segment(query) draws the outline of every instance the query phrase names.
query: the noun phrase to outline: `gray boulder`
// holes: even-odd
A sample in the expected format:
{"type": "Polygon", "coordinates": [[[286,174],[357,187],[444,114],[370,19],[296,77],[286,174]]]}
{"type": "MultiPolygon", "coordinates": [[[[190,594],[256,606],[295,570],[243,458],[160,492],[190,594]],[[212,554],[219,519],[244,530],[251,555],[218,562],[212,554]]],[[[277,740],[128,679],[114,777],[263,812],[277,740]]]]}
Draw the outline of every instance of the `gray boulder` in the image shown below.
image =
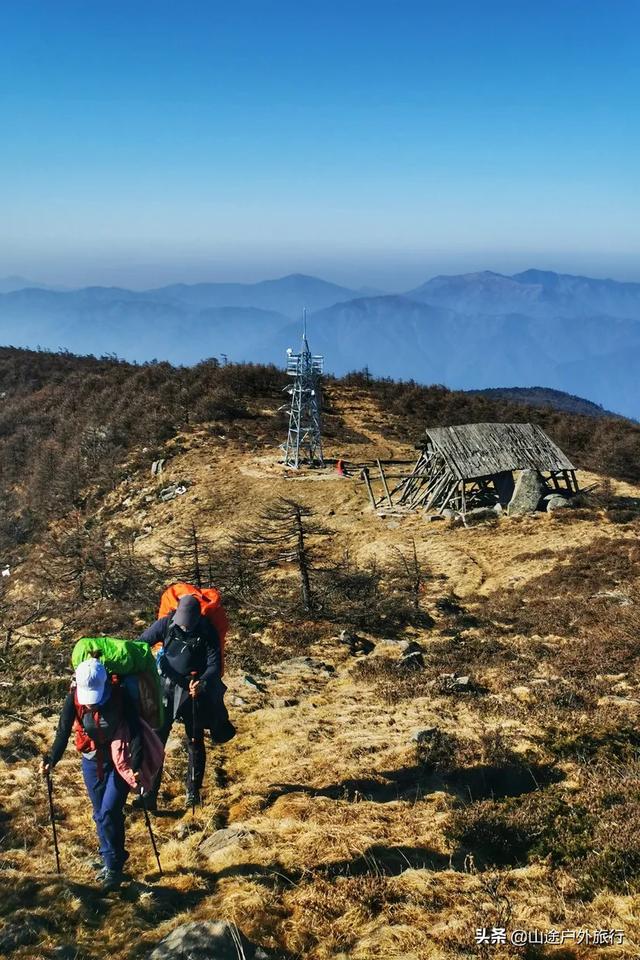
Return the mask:
{"type": "Polygon", "coordinates": [[[241,825],[237,825],[230,827],[218,830],[203,840],[199,845],[199,850],[205,857],[211,857],[232,846],[239,844],[248,839],[253,835],[253,831],[241,825]]]}
{"type": "Polygon", "coordinates": [[[524,515],[536,511],[544,490],[544,485],[540,474],[534,470],[523,470],[517,478],[513,495],[508,506],[508,515],[513,516],[524,515]]]}
{"type": "Polygon", "coordinates": [[[559,494],[553,494],[545,498],[547,512],[552,512],[558,509],[566,508],[570,506],[570,501],[566,498],[559,494]]]}
{"type": "Polygon", "coordinates": [[[472,679],[469,675],[461,676],[455,673],[450,674],[446,673],[439,676],[437,683],[437,687],[441,693],[450,694],[467,693],[474,692],[476,688],[472,679]]]}
{"type": "Polygon", "coordinates": [[[250,960],[268,960],[269,954],[246,939],[234,924],[224,921],[204,921],[185,923],[173,930],[148,956],[148,960],[237,960],[240,956],[250,960]]]}
{"type": "Polygon", "coordinates": [[[425,667],[424,658],[424,653],[423,649],[419,643],[412,641],[408,645],[403,652],[400,661],[400,667],[405,670],[419,670],[425,667]]]}
{"type": "Polygon", "coordinates": [[[423,744],[430,743],[437,735],[439,731],[438,727],[431,727],[418,729],[412,734],[411,741],[421,745],[423,744]]]}
{"type": "Polygon", "coordinates": [[[158,495],[159,499],[163,502],[167,502],[172,500],[179,496],[181,496],[187,492],[187,486],[181,482],[176,484],[173,484],[161,490],[158,495]]]}

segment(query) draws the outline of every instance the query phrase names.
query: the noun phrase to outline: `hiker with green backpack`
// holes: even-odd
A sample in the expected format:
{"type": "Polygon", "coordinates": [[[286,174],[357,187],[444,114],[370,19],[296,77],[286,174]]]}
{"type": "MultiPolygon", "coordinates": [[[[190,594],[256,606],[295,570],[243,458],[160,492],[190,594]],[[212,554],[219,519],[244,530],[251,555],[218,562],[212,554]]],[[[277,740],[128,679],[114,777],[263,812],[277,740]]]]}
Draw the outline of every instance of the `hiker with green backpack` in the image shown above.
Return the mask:
{"type": "Polygon", "coordinates": [[[119,888],[122,881],[123,868],[128,856],[125,846],[124,808],[130,786],[116,768],[112,755],[111,746],[123,722],[127,724],[129,735],[130,767],[135,782],[139,782],[143,748],[139,714],[134,701],[123,685],[113,683],[100,659],[90,658],[80,663],[75,673],[75,684],[66,697],[61,713],[55,738],[49,753],[41,761],[40,772],[48,778],[51,771],[62,757],[71,734],[75,730],[75,746],[81,754],[83,779],[92,804],[99,843],[101,865],[96,877],[105,892],[119,888]]]}
{"type": "Polygon", "coordinates": [[[83,779],[92,804],[99,843],[101,862],[94,865],[99,869],[96,878],[106,893],[121,886],[126,859],[124,806],[130,789],[141,795],[151,786],[162,763],[164,748],[151,726],[162,724],[162,703],[154,658],[145,644],[105,637],[79,639],[71,655],[76,677],[63,705],[55,738],[50,751],[41,761],[40,771],[46,777],[51,799],[51,772],[62,756],[73,731],[76,749],[81,753],[83,779]]]}

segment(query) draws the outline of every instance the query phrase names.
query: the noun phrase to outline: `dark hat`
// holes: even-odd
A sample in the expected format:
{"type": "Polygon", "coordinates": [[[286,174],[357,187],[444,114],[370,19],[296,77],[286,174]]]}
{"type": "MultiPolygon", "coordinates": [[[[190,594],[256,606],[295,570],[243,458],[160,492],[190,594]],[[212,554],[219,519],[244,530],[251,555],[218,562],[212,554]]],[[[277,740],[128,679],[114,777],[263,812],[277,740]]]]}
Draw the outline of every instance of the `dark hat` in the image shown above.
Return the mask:
{"type": "Polygon", "coordinates": [[[189,594],[180,598],[173,621],[175,625],[187,632],[192,631],[198,624],[200,617],[200,605],[198,599],[194,596],[189,594]]]}

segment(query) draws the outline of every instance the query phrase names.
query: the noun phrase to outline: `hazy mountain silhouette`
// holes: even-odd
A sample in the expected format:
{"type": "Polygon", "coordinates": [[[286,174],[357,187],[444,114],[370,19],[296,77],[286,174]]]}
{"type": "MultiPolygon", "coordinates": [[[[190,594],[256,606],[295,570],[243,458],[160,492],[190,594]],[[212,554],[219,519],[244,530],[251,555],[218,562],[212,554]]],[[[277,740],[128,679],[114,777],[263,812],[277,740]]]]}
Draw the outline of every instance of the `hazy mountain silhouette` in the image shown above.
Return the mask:
{"type": "Polygon", "coordinates": [[[489,271],[455,276],[438,276],[409,292],[408,297],[424,302],[442,305],[466,313],[503,313],[515,311],[538,317],[580,317],[591,314],[606,314],[614,317],[640,319],[640,284],[619,282],[607,279],[601,280],[531,269],[510,277],[489,271]]]}
{"type": "Polygon", "coordinates": [[[295,274],[278,279],[249,284],[231,283],[203,283],[192,285],[178,284],[147,291],[143,297],[154,300],[173,301],[200,309],[220,307],[249,307],[278,312],[294,319],[300,319],[304,306],[310,311],[319,310],[338,302],[350,300],[362,294],[357,291],[336,285],[314,277],[295,274]]]}
{"type": "Polygon", "coordinates": [[[640,416],[636,371],[640,357],[640,285],[531,270],[511,276],[488,272],[434,278],[404,295],[366,295],[310,276],[294,275],[254,284],[178,284],[141,292],[114,287],[90,287],[67,292],[31,287],[0,294],[0,344],[68,349],[80,353],[114,353],[131,360],[165,359],[186,365],[207,357],[226,355],[230,360],[283,363],[284,351],[300,344],[302,307],[309,308],[310,343],[314,352],[325,353],[327,370],[338,374],[368,366],[375,375],[442,383],[457,389],[487,389],[510,384],[523,387],[535,384],[585,397],[609,409],[636,417],[640,416]]]}
{"type": "Polygon", "coordinates": [[[36,283],[18,275],[12,275],[0,279],[0,294],[7,293],[31,287],[44,287],[44,285],[36,283]]]}

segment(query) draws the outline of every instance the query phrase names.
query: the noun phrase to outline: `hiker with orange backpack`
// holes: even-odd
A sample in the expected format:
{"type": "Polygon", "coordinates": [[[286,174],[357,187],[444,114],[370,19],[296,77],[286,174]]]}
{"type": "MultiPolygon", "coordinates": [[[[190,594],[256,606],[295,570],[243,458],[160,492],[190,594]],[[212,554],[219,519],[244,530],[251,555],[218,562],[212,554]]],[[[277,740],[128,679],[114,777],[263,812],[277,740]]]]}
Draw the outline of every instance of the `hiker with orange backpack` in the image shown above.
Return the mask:
{"type": "Polygon", "coordinates": [[[143,755],[143,740],[141,723],[136,706],[125,687],[112,681],[101,661],[91,656],[78,665],[75,672],[75,683],[67,696],[62,709],[55,738],[49,754],[41,760],[40,772],[50,782],[50,772],[62,757],[71,733],[75,731],[75,746],[82,756],[82,774],[92,805],[99,843],[101,867],[96,877],[105,892],[117,889],[121,885],[124,865],[126,861],[124,807],[131,783],[139,784],[143,755]],[[115,761],[112,746],[123,730],[123,722],[128,729],[128,760],[130,783],[124,778],[115,761]]]}
{"type": "MultiPolygon", "coordinates": [[[[194,807],[200,803],[200,791],[204,777],[206,758],[204,733],[208,728],[213,744],[225,743],[235,735],[235,727],[231,724],[224,702],[225,685],[222,680],[222,647],[219,632],[212,620],[202,614],[200,601],[194,593],[186,592],[176,600],[176,609],[157,619],[139,638],[153,646],[163,644],[158,656],[158,668],[164,683],[165,718],[162,727],[156,732],[165,745],[175,721],[184,722],[189,758],[186,788],[186,805],[194,807]]],[[[147,809],[154,810],[157,806],[157,799],[162,773],[162,768],[146,798],[147,809]]]]}

